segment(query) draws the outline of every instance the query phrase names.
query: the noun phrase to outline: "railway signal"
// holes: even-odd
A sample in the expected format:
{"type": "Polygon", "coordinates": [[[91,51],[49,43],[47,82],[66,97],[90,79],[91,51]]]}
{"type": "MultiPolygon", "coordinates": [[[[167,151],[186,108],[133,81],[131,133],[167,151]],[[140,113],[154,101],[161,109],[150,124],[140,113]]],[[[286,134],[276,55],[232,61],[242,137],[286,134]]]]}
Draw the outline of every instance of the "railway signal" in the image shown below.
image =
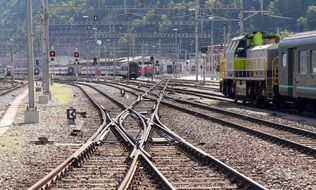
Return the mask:
{"type": "Polygon", "coordinates": [[[55,55],[56,57],[56,52],[54,50],[50,50],[49,52],[49,56],[51,61],[54,61],[55,55]]]}
{"type": "Polygon", "coordinates": [[[80,57],[80,53],[77,51],[75,51],[73,55],[73,57],[78,58],[80,57]]]}
{"type": "Polygon", "coordinates": [[[40,72],[39,68],[34,68],[34,75],[39,75],[40,73],[40,72]]]}
{"type": "Polygon", "coordinates": [[[97,58],[93,58],[93,65],[97,65],[97,58]]]}
{"type": "Polygon", "coordinates": [[[56,55],[55,51],[54,50],[50,50],[49,53],[50,57],[55,57],[56,55]]]}
{"type": "Polygon", "coordinates": [[[98,21],[98,15],[94,15],[94,21],[98,21]]]}

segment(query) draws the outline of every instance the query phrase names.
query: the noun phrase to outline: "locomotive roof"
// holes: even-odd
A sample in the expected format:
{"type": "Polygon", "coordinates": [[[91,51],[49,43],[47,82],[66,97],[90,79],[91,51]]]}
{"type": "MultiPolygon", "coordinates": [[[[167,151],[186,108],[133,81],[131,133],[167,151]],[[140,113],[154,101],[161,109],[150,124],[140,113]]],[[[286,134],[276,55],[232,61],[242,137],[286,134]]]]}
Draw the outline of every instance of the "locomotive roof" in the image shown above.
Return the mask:
{"type": "Polygon", "coordinates": [[[289,36],[289,37],[284,38],[280,43],[280,47],[291,47],[301,45],[311,44],[315,44],[316,42],[316,31],[309,31],[311,32],[306,32],[294,34],[289,36]]]}
{"type": "MultiPolygon", "coordinates": [[[[233,38],[232,41],[235,41],[245,39],[253,39],[253,38],[256,33],[257,32],[252,32],[254,33],[251,33],[239,36],[233,38]]],[[[262,33],[262,37],[265,38],[277,38],[279,42],[279,36],[274,34],[269,34],[262,32],[260,33],[262,33]]]]}

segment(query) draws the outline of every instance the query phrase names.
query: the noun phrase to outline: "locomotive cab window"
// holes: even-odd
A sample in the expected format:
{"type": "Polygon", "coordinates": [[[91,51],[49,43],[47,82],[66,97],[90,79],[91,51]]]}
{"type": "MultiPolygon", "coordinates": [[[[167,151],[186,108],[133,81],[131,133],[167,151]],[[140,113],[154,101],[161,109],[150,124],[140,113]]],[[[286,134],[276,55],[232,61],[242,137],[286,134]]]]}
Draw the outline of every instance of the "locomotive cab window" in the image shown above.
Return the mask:
{"type": "Polygon", "coordinates": [[[316,50],[312,50],[311,55],[311,72],[312,74],[316,74],[316,50]]]}
{"type": "Polygon", "coordinates": [[[302,74],[307,74],[307,51],[300,51],[299,54],[299,73],[302,74]]]}

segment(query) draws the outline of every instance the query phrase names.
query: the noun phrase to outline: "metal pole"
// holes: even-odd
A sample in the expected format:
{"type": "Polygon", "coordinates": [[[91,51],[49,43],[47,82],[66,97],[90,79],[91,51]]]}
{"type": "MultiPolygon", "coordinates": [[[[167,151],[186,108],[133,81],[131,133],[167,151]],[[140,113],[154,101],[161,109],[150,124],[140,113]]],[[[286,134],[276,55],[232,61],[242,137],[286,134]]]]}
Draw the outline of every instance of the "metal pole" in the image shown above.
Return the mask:
{"type": "Polygon", "coordinates": [[[223,25],[223,45],[227,44],[226,43],[226,23],[227,25],[226,21],[223,25]]]}
{"type": "Polygon", "coordinates": [[[101,72],[100,68],[101,60],[101,44],[99,44],[98,47],[98,52],[99,56],[98,54],[99,57],[98,64],[97,79],[99,81],[100,80],[101,72]]]}
{"type": "Polygon", "coordinates": [[[114,53],[113,68],[113,76],[115,79],[116,74],[117,76],[116,69],[116,46],[115,39],[113,39],[114,53]]]}
{"type": "Polygon", "coordinates": [[[129,58],[129,53],[130,49],[129,44],[130,38],[129,40],[130,37],[128,33],[127,42],[127,82],[129,83],[130,74],[129,76],[130,69],[129,58]]]}
{"type": "Polygon", "coordinates": [[[174,30],[176,31],[175,42],[176,47],[175,58],[175,62],[173,70],[175,78],[176,76],[177,78],[177,69],[178,55],[178,51],[179,53],[178,49],[177,34],[178,29],[174,30]]]}
{"type": "Polygon", "coordinates": [[[127,14],[127,0],[124,0],[124,13],[127,14]]]}
{"type": "Polygon", "coordinates": [[[42,3],[43,16],[42,27],[42,50],[43,58],[42,56],[43,68],[43,75],[42,73],[43,79],[43,90],[44,94],[50,93],[49,92],[49,55],[48,57],[49,36],[48,16],[48,0],[43,0],[42,3]]]}
{"type": "Polygon", "coordinates": [[[231,30],[231,21],[229,21],[228,26],[228,30],[227,37],[226,41],[227,39],[227,43],[230,42],[231,30]]]}
{"type": "MultiPolygon", "coordinates": [[[[130,29],[131,31],[130,24],[130,20],[128,17],[128,29],[127,44],[127,83],[129,83],[130,75],[130,65],[129,61],[130,47],[130,29]]],[[[126,0],[125,0],[125,4],[126,2],[126,0]]]]}
{"type": "Polygon", "coordinates": [[[211,57],[212,73],[212,79],[214,79],[214,73],[215,75],[214,68],[214,19],[212,19],[211,22],[211,57]]]}
{"type": "Polygon", "coordinates": [[[162,65],[161,60],[161,39],[159,39],[159,50],[158,54],[159,66],[158,67],[159,71],[159,75],[161,75],[161,68],[160,70],[161,66],[161,63],[162,65]]]}
{"type": "Polygon", "coordinates": [[[13,62],[13,39],[10,39],[11,57],[10,55],[11,60],[11,64],[13,68],[11,76],[11,80],[14,80],[15,70],[15,66],[13,62]]]}
{"type": "MultiPolygon", "coordinates": [[[[96,49],[97,41],[97,28],[95,28],[95,32],[94,37],[95,39],[94,44],[93,42],[95,49],[94,47],[95,52],[94,50],[94,55],[97,59],[98,62],[97,54],[96,56],[97,52],[97,47],[96,49]]],[[[97,67],[95,66],[94,66],[96,78],[98,78],[96,69],[95,68],[97,67]]],[[[93,74],[92,72],[91,75],[91,79],[93,75],[93,74]]],[[[91,65],[93,65],[92,63],[91,65]]]]}
{"type": "Polygon", "coordinates": [[[32,19],[32,4],[31,0],[26,0],[26,20],[27,40],[27,44],[28,68],[28,80],[29,100],[28,110],[33,110],[35,109],[34,100],[34,77],[33,62],[34,64],[33,57],[33,39],[32,24],[33,26],[32,19]]]}
{"type": "Polygon", "coordinates": [[[203,74],[202,72],[203,76],[203,86],[205,83],[205,76],[206,62],[206,58],[204,55],[203,60],[203,74]]]}
{"type": "Polygon", "coordinates": [[[180,59],[181,55],[182,43],[182,38],[179,37],[179,48],[178,52],[179,50],[178,55],[178,61],[179,59],[178,63],[179,61],[178,66],[178,70],[179,76],[183,73],[180,73],[180,67],[182,70],[182,67],[180,63],[181,62],[180,59]]]}
{"type": "Polygon", "coordinates": [[[243,35],[244,33],[244,23],[243,8],[243,2],[244,4],[243,0],[240,0],[240,16],[239,14],[240,18],[240,34],[243,35]]]}
{"type": "Polygon", "coordinates": [[[199,47],[198,40],[199,40],[198,37],[198,18],[199,4],[199,0],[196,0],[195,18],[195,50],[196,66],[196,82],[198,82],[199,71],[198,56],[198,45],[199,47]]]}
{"type": "Polygon", "coordinates": [[[144,77],[144,44],[142,41],[142,48],[141,46],[142,56],[142,66],[141,69],[142,67],[141,72],[141,76],[144,77]]]}
{"type": "Polygon", "coordinates": [[[263,0],[261,0],[260,5],[261,3],[261,11],[260,9],[261,13],[261,16],[263,16],[263,0]]]}

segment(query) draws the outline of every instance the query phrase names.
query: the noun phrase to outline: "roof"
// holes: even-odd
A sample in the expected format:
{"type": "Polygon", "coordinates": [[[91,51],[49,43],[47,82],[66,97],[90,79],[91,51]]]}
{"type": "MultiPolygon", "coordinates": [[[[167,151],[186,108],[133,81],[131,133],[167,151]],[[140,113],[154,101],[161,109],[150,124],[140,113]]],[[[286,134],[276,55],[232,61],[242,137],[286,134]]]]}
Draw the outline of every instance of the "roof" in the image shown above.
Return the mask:
{"type": "Polygon", "coordinates": [[[307,32],[299,33],[291,35],[290,36],[283,39],[280,43],[280,47],[294,47],[300,45],[316,44],[316,31],[311,31],[307,32]]]}
{"type": "MultiPolygon", "coordinates": [[[[255,32],[251,33],[239,36],[233,38],[232,41],[240,40],[243,39],[247,38],[248,39],[253,39],[254,35],[258,32],[255,32]]],[[[279,36],[275,34],[270,34],[262,32],[261,31],[262,35],[262,36],[264,39],[269,38],[277,38],[278,42],[279,40],[279,36]]]]}

